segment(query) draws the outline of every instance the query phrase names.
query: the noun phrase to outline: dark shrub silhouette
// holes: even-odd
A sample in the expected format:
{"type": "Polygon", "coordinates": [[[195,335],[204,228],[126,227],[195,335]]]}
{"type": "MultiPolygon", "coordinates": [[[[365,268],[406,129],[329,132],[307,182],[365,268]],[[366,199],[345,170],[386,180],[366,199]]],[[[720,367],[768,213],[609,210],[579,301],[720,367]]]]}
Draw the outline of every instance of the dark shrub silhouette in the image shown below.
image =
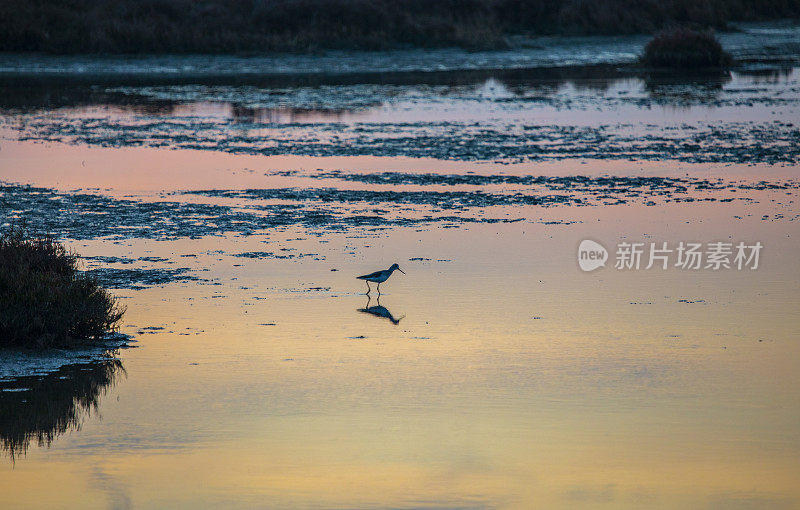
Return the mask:
{"type": "Polygon", "coordinates": [[[660,31],[645,47],[641,62],[648,66],[659,68],[726,68],[732,64],[732,58],[724,49],[711,31],[700,31],[682,27],[660,31]]]}
{"type": "Polygon", "coordinates": [[[75,345],[85,341],[98,339],[115,328],[125,310],[117,304],[115,298],[98,284],[96,279],[78,270],[77,257],[51,237],[29,237],[21,226],[12,226],[0,235],[0,346],[46,347],[75,345]]]}

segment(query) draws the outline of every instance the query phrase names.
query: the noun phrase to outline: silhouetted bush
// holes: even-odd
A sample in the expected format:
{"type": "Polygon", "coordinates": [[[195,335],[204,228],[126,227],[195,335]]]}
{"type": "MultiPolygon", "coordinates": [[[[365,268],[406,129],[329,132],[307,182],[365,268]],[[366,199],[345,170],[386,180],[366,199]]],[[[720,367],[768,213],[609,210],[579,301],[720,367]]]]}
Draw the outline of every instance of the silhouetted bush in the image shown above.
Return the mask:
{"type": "Polygon", "coordinates": [[[3,0],[0,10],[0,51],[40,51],[56,53],[206,53],[301,51],[336,48],[359,49],[386,49],[410,46],[426,47],[459,46],[469,48],[503,47],[505,36],[514,33],[541,34],[595,34],[650,33],[677,24],[723,28],[731,21],[776,19],[800,16],[800,0],[369,0],[3,0]]]}
{"type": "Polygon", "coordinates": [[[732,58],[724,49],[711,31],[700,31],[683,27],[679,27],[660,32],[652,40],[647,43],[641,61],[646,65],[651,67],[672,68],[724,68],[730,66],[732,62],[732,58]]]}
{"type": "Polygon", "coordinates": [[[78,270],[77,256],[67,251],[65,247],[50,237],[37,238],[28,236],[22,227],[12,226],[0,235],[0,346],[46,347],[75,345],[88,340],[96,340],[115,328],[125,310],[118,306],[113,296],[100,286],[95,278],[89,276],[78,270]]]}

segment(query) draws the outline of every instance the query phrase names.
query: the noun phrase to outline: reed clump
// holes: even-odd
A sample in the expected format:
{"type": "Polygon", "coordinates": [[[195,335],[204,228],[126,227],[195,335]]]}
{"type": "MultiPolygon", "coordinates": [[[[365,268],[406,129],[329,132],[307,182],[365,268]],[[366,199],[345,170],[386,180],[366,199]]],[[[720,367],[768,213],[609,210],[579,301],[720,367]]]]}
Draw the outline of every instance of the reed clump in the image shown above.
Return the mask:
{"type": "Polygon", "coordinates": [[[109,332],[115,330],[125,311],[111,294],[100,285],[96,279],[79,270],[77,257],[51,236],[36,237],[29,235],[24,227],[12,225],[0,234],[0,347],[17,347],[38,348],[75,346],[104,337],[109,332]]]}
{"type": "Polygon", "coordinates": [[[711,30],[697,30],[685,27],[678,27],[659,32],[646,45],[641,60],[644,65],[655,68],[692,69],[706,68],[723,69],[729,67],[733,62],[731,55],[724,50],[711,30]]]}

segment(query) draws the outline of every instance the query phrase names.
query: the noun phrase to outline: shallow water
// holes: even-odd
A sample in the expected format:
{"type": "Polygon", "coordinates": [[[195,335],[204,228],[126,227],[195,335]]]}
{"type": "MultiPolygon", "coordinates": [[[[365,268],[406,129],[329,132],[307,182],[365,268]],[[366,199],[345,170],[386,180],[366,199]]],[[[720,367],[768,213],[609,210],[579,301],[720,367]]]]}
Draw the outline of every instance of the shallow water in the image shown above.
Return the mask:
{"type": "Polygon", "coordinates": [[[800,505],[800,371],[800,324],[797,145],[798,71],[737,72],[727,77],[681,77],[653,82],[608,68],[584,68],[553,76],[443,73],[432,83],[415,75],[376,79],[326,77],[326,83],[142,83],[6,85],[0,140],[0,201],[4,220],[24,216],[32,229],[56,231],[129,307],[122,328],[138,348],[75,359],[54,351],[21,365],[19,353],[0,353],[0,432],[3,442],[0,489],[9,508],[795,508],[800,505]],[[758,269],[615,269],[615,246],[623,241],[677,245],[681,242],[763,243],[758,269]],[[582,239],[594,239],[611,251],[606,267],[587,273],[578,269],[577,249],[582,239]],[[352,278],[396,262],[403,268],[368,299],[362,282],[352,278]]]}
{"type": "Polygon", "coordinates": [[[729,75],[666,77],[624,73],[604,68],[567,72],[565,77],[535,70],[508,75],[506,71],[483,73],[456,72],[440,74],[432,81],[424,74],[409,83],[377,76],[367,83],[313,83],[307,86],[290,79],[253,86],[200,84],[121,87],[99,85],[89,88],[72,85],[63,96],[59,88],[8,83],[2,129],[18,140],[75,143],[106,147],[161,147],[269,156],[421,158],[443,161],[514,163],[568,160],[670,161],[692,163],[785,165],[796,163],[799,156],[800,74],[792,67],[765,72],[737,71],[729,75]]]}

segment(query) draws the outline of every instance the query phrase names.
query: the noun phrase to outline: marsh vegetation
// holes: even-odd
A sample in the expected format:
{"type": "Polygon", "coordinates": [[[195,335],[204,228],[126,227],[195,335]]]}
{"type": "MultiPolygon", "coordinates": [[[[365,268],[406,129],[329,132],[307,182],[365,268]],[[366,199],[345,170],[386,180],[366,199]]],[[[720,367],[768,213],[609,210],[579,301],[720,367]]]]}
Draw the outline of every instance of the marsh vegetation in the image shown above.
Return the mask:
{"type": "Polygon", "coordinates": [[[254,0],[242,1],[208,0],[201,2],[190,0],[74,0],[67,2],[56,0],[9,0],[4,3],[4,16],[0,17],[0,52],[37,51],[55,53],[208,53],[297,51],[304,52],[326,49],[379,49],[456,46],[475,49],[503,47],[511,35],[652,33],[669,26],[681,24],[726,29],[730,22],[780,19],[800,16],[800,3],[795,0],[760,1],[756,0],[566,0],[254,0]]]}
{"type": "Polygon", "coordinates": [[[97,279],[78,270],[78,257],[51,236],[36,237],[29,234],[23,226],[13,225],[0,234],[0,304],[0,346],[17,346],[39,348],[74,345],[101,338],[116,327],[125,311],[110,293],[100,286],[97,279]]]}
{"type": "Polygon", "coordinates": [[[660,32],[646,45],[642,59],[642,63],[648,66],[656,68],[689,69],[707,68],[712,69],[723,69],[729,67],[733,62],[733,57],[724,49],[711,30],[696,30],[684,27],[677,27],[660,32]]]}

